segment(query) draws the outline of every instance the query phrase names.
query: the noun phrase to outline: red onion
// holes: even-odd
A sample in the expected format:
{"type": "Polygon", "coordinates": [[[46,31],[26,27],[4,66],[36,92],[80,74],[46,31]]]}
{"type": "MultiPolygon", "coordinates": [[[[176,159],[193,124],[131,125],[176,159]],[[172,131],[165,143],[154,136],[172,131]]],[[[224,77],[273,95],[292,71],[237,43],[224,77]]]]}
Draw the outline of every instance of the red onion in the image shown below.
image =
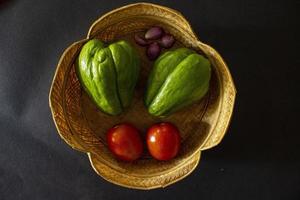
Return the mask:
{"type": "Polygon", "coordinates": [[[155,26],[151,28],[145,33],[145,39],[149,39],[152,40],[161,38],[161,36],[162,36],[164,32],[162,28],[157,26],[155,26]]]}
{"type": "Polygon", "coordinates": [[[140,36],[136,34],[134,37],[136,43],[141,46],[146,46],[150,43],[149,42],[145,40],[145,39],[140,36]]]}
{"type": "Polygon", "coordinates": [[[161,39],[159,43],[161,47],[166,48],[171,48],[173,45],[175,41],[174,37],[173,36],[169,34],[165,34],[161,39]]]}
{"type": "Polygon", "coordinates": [[[157,42],[154,42],[150,44],[147,49],[146,53],[149,59],[150,60],[154,60],[159,56],[161,49],[157,42]]]}

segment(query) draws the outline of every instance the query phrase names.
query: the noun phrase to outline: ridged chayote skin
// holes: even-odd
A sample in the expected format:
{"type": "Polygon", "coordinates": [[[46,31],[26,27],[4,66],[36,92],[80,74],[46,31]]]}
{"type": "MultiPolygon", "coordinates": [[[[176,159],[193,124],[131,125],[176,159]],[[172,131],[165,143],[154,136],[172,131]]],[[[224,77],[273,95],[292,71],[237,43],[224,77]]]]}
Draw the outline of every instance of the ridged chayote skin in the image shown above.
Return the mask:
{"type": "Polygon", "coordinates": [[[185,48],[180,48],[172,51],[168,51],[163,54],[155,61],[154,66],[148,78],[147,89],[144,101],[147,108],[150,114],[161,117],[166,116],[176,111],[201,99],[206,93],[208,91],[211,74],[211,69],[209,60],[189,49],[185,48]]]}
{"type": "Polygon", "coordinates": [[[94,39],[87,42],[83,47],[78,58],[76,68],[77,75],[83,87],[90,97],[100,109],[106,113],[113,115],[117,115],[121,113],[123,109],[129,106],[133,96],[135,86],[139,75],[140,63],[138,55],[132,47],[125,41],[118,41],[107,46],[99,40],[94,39]]]}

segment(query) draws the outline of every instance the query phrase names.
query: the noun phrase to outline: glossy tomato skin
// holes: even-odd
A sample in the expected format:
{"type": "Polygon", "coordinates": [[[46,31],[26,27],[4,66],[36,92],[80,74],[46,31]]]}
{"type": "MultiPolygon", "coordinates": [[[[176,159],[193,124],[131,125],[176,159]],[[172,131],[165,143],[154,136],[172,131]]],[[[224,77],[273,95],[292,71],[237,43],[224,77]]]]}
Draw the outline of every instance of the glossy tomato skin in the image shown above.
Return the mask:
{"type": "Polygon", "coordinates": [[[119,124],[115,126],[108,130],[107,135],[107,143],[109,148],[115,155],[118,159],[125,161],[132,161],[137,159],[142,156],[143,150],[143,143],[140,135],[138,130],[132,125],[127,123],[122,123],[124,124],[119,124]]]}
{"type": "Polygon", "coordinates": [[[180,135],[178,129],[173,124],[166,122],[162,123],[156,124],[150,127],[147,132],[147,146],[149,151],[152,156],[158,160],[169,160],[173,158],[177,155],[178,152],[180,147],[180,135]]]}

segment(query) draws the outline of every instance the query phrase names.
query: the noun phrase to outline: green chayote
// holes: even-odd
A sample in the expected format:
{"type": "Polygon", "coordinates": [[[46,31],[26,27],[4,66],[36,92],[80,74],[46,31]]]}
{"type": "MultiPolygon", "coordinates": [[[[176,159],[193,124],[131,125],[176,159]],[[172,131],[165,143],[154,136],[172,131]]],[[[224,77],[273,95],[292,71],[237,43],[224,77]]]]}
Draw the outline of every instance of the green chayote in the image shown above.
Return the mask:
{"type": "Polygon", "coordinates": [[[206,93],[208,91],[211,74],[211,69],[209,60],[189,49],[185,48],[180,48],[175,50],[166,52],[155,61],[154,66],[148,78],[147,89],[144,101],[149,113],[155,116],[165,116],[174,112],[181,108],[191,104],[196,101],[201,99],[206,93]]]}
{"type": "Polygon", "coordinates": [[[96,103],[97,107],[106,113],[113,115],[119,115],[124,109],[130,105],[133,95],[135,86],[137,82],[140,68],[140,61],[138,55],[128,42],[122,40],[111,44],[107,46],[99,40],[95,39],[89,41],[83,46],[78,58],[76,68],[77,75],[83,87],[93,101],[96,103]]]}

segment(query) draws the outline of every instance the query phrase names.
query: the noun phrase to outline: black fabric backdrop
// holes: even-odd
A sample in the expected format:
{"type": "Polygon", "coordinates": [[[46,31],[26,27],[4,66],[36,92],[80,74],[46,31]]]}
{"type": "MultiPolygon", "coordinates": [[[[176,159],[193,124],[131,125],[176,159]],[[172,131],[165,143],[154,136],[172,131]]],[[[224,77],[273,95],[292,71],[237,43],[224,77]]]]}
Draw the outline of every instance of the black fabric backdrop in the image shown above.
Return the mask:
{"type": "Polygon", "coordinates": [[[2,1],[0,5],[0,194],[0,200],[24,199],[28,200],[43,199],[78,199],[82,200],[99,199],[249,199],[300,199],[300,180],[299,85],[299,30],[299,1],[233,0],[227,1],[208,0],[194,1],[152,1],[181,11],[191,23],[200,39],[216,48],[224,58],[231,70],[238,92],[232,122],[226,136],[221,144],[215,148],[204,152],[200,164],[192,174],[176,184],[163,189],[148,191],[131,190],[114,185],[97,176],[90,166],[87,156],[71,149],[58,135],[53,122],[48,104],[48,93],[58,60],[65,48],[75,41],[84,38],[91,23],[106,12],[131,2],[114,0],[106,1],[99,0],[89,1],[66,1],[54,0],[48,1],[16,0],[2,1]]]}

